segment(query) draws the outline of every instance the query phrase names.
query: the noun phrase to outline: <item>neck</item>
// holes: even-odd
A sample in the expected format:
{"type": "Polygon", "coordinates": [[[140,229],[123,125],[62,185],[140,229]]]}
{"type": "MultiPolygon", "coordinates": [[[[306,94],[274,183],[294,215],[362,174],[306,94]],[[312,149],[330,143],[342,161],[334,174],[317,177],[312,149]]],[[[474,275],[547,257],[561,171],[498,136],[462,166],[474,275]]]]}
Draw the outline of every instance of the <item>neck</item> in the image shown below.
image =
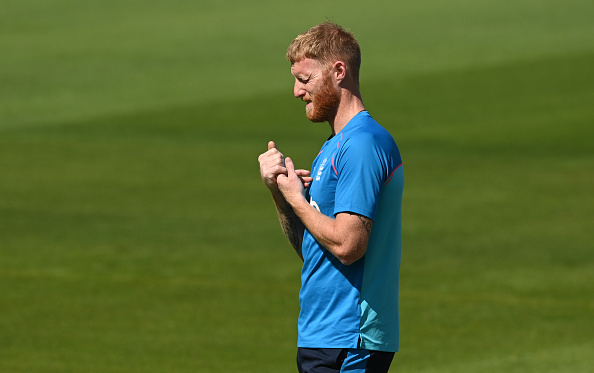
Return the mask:
{"type": "Polygon", "coordinates": [[[357,91],[355,92],[342,88],[341,100],[335,116],[329,123],[332,131],[332,135],[335,135],[341,131],[348,123],[352,118],[365,109],[360,93],[357,91]]]}

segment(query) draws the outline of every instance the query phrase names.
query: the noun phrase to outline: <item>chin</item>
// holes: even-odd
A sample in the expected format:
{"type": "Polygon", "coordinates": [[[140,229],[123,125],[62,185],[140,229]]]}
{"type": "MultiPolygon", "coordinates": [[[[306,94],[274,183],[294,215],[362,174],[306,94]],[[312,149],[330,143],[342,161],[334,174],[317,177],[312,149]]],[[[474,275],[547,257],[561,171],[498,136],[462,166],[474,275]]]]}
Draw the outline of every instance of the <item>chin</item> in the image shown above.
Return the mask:
{"type": "Polygon", "coordinates": [[[321,115],[314,109],[312,110],[306,110],[306,116],[308,120],[315,123],[319,123],[327,121],[327,119],[321,115]]]}
{"type": "Polygon", "coordinates": [[[316,123],[321,123],[326,122],[329,120],[319,117],[312,116],[308,116],[308,118],[311,122],[316,123]]]}

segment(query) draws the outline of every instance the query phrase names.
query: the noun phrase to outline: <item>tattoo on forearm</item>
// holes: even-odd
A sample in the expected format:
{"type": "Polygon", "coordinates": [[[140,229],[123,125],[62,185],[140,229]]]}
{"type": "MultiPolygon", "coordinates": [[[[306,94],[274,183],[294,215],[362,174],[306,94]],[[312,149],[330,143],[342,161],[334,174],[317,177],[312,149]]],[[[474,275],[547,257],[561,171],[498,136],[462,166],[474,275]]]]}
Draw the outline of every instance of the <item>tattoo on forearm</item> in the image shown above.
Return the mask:
{"type": "Polygon", "coordinates": [[[286,208],[282,208],[277,206],[278,208],[279,222],[280,220],[281,227],[284,233],[299,256],[302,257],[302,253],[301,248],[303,238],[304,230],[304,225],[294,212],[290,207],[286,208]]]}

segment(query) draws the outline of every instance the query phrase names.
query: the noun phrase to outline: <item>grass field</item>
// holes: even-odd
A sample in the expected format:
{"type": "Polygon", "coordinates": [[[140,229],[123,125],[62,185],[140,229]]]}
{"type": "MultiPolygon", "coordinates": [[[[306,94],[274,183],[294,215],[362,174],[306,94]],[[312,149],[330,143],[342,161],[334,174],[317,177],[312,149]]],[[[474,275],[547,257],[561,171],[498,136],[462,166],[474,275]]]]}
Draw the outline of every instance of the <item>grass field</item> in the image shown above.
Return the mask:
{"type": "Polygon", "coordinates": [[[328,133],[327,126],[307,123],[302,104],[292,98],[292,80],[283,54],[294,35],[328,18],[353,30],[363,47],[362,89],[367,108],[395,137],[403,155],[406,176],[401,283],[401,348],[390,371],[423,373],[474,372],[594,372],[594,195],[594,3],[585,0],[445,1],[342,3],[304,1],[299,3],[221,1],[215,2],[136,0],[3,0],[0,13],[0,372],[294,372],[300,263],[281,234],[270,199],[258,176],[257,158],[271,138],[302,167],[307,169],[328,133]]]}

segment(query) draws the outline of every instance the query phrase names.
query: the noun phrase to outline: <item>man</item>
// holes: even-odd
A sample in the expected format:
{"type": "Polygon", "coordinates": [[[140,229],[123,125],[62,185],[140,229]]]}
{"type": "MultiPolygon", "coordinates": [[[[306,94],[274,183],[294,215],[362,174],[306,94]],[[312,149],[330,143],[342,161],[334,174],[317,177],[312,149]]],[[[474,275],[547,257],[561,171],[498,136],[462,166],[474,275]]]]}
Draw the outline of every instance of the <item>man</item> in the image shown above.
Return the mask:
{"type": "Polygon", "coordinates": [[[326,122],[330,123],[331,135],[314,160],[311,170],[295,169],[292,159],[284,157],[272,141],[268,143],[268,150],[259,157],[261,177],[272,195],[283,231],[303,261],[298,330],[298,369],[302,373],[341,372],[387,372],[399,344],[398,293],[398,279],[400,263],[402,194],[404,179],[400,153],[391,135],[373,119],[365,109],[359,87],[360,48],[355,38],[340,26],[328,22],[319,25],[300,35],[290,45],[286,56],[291,65],[291,72],[295,79],[294,95],[306,103],[306,115],[312,122],[326,122]]]}

